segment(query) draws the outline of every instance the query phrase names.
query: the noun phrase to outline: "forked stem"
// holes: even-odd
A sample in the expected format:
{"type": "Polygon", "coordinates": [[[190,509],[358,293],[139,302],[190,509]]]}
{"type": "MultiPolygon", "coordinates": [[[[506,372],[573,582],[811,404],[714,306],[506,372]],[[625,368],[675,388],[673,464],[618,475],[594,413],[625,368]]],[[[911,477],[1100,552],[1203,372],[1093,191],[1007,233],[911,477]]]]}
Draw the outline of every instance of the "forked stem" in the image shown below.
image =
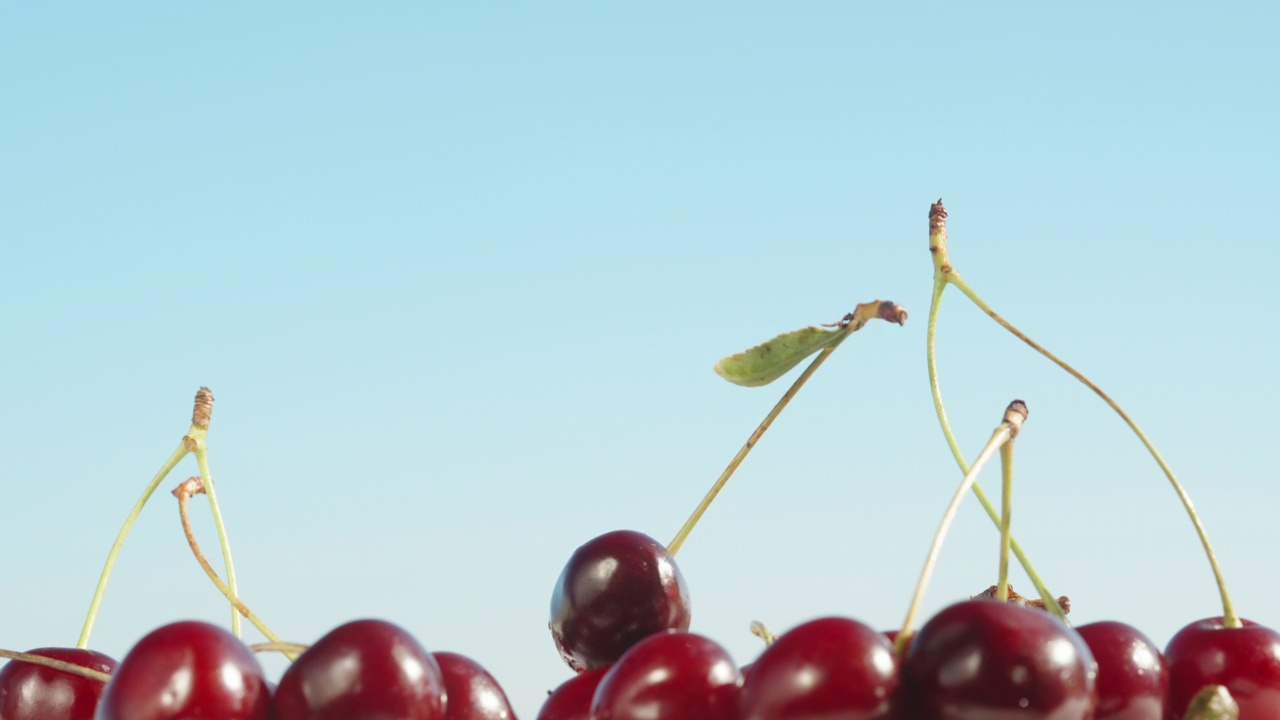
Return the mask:
{"type": "Polygon", "coordinates": [[[0,658],[5,658],[12,661],[23,662],[39,665],[81,676],[104,683],[112,679],[110,674],[64,661],[29,653],[0,649],[0,658]]]}
{"type": "Polygon", "coordinates": [[[942,545],[962,501],[969,492],[981,470],[995,453],[1018,433],[1026,416],[1026,405],[1015,399],[1006,409],[1002,421],[977,457],[971,468],[965,475],[953,496],[935,534],[903,624],[894,641],[894,654],[901,656],[912,633],[925,593],[938,559],[942,545]]]}
{"type": "MultiPolygon", "coordinates": [[[[183,531],[187,541],[197,561],[206,574],[219,590],[231,603],[238,615],[242,614],[266,637],[273,643],[284,643],[281,639],[259,618],[244,604],[228,584],[223,582],[206,558],[200,548],[190,523],[188,505],[190,498],[196,494],[207,493],[207,488],[200,477],[194,476],[180,483],[171,493],[177,498],[183,531]]],[[[281,650],[291,660],[296,659],[296,655],[287,650],[281,650]]]]}
{"type": "Polygon", "coordinates": [[[842,342],[872,319],[878,318],[901,324],[905,323],[907,313],[902,307],[890,301],[876,301],[860,304],[838,324],[842,335],[821,351],[792,384],[735,455],[666,548],[673,557],[677,553],[694,527],[733,474],[775,420],[809,379],[842,342]]]}
{"type": "MultiPolygon", "coordinates": [[[[930,248],[935,269],[935,300],[941,296],[938,284],[952,284],[998,324],[1090,389],[1117,414],[1137,437],[1153,458],[1176,492],[1194,526],[1212,570],[1222,601],[1224,627],[1239,628],[1242,624],[1236,613],[1220,566],[1205,529],[1187,492],[1157,449],[1133,419],[1103,390],[1081,373],[1027,336],[993,310],[963,279],[950,263],[945,228],[946,212],[940,199],[930,210],[930,248]]],[[[935,309],[930,308],[930,323],[934,323],[935,309]]],[[[931,331],[929,335],[931,345],[933,336],[931,331]]],[[[931,375],[933,367],[931,358],[931,375]]]]}
{"type": "MultiPolygon", "coordinates": [[[[927,345],[927,366],[933,403],[944,437],[953,456],[962,473],[969,472],[969,466],[955,438],[947,417],[941,394],[937,371],[936,350],[936,330],[941,298],[947,286],[945,278],[935,268],[935,278],[926,331],[927,345]]],[[[1010,535],[1010,548],[1029,578],[1045,606],[1065,622],[1066,617],[1019,543],[1010,535]]],[[[945,258],[945,223],[935,226],[935,218],[931,215],[931,250],[937,263],[940,256],[945,258]],[[934,240],[936,232],[941,234],[941,252],[935,250],[934,240]]],[[[997,527],[1001,527],[1001,517],[980,484],[975,481],[973,485],[973,493],[988,516],[997,527]]],[[[945,210],[941,210],[941,220],[945,221],[945,210]]],[[[945,265],[949,273],[951,266],[945,265]]]]}
{"type": "Polygon", "coordinates": [[[93,595],[76,647],[82,649],[87,648],[91,633],[111,574],[116,560],[127,536],[140,513],[156,489],[168,474],[193,448],[192,436],[202,436],[208,431],[212,405],[212,395],[207,387],[201,387],[195,396],[191,426],[179,445],[147,486],[127,517],[116,537],[106,559],[93,595]]]}

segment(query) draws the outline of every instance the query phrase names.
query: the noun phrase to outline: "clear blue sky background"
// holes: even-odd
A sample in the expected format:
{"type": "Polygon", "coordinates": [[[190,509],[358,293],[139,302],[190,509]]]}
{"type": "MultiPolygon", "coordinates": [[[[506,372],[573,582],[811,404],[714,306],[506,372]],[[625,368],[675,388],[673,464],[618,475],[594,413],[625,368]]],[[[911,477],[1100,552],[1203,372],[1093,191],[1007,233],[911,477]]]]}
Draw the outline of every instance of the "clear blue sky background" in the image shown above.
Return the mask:
{"type": "MultiPolygon", "coordinates": [[[[872,324],[841,348],[758,446],[678,556],[694,597],[694,627],[746,662],[759,650],[752,619],[780,631],[815,616],[841,613],[887,629],[900,624],[928,543],[959,477],[934,419],[925,372],[925,326],[931,279],[925,213],[940,195],[948,203],[954,265],[999,311],[1101,383],[1141,422],[1196,498],[1243,616],[1280,626],[1280,583],[1270,569],[1280,495],[1274,472],[1280,188],[1275,11],[1262,4],[990,5],[852,4],[161,4],[0,4],[0,648],[74,644],[100,565],[127,510],[187,429],[192,394],[206,384],[217,394],[209,451],[246,601],[285,638],[307,643],[346,620],[373,615],[403,624],[430,649],[464,652],[489,667],[526,719],[567,675],[546,631],[549,590],[576,546],[609,529],[636,528],[667,541],[786,385],[739,389],[710,372],[715,360],[786,330],[837,319],[861,300],[896,299],[913,313],[906,327],[872,324]]],[[[1072,596],[1075,620],[1125,619],[1163,644],[1181,624],[1221,612],[1207,563],[1167,481],[1110,410],[950,291],[939,328],[942,387],[962,446],[974,456],[1013,397],[1026,399],[1032,415],[1018,444],[1015,531],[1054,591],[1072,596]]],[[[227,623],[225,605],[188,554],[169,489],[196,469],[187,459],[143,513],[110,586],[92,645],[118,657],[153,626],[186,617],[227,623]]],[[[962,509],[925,607],[930,612],[995,583],[997,535],[971,499],[962,509]]],[[[209,551],[217,544],[202,500],[196,527],[209,551]]]]}

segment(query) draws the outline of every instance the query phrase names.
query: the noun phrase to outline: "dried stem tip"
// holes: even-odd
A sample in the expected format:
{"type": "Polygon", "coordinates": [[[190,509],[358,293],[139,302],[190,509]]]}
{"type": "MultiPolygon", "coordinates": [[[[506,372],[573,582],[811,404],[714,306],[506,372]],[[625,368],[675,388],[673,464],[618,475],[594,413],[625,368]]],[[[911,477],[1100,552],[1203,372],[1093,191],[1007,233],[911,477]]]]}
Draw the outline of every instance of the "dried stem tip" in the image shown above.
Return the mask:
{"type": "MultiPolygon", "coordinates": [[[[1043,600],[1029,598],[1016,593],[1013,589],[1011,584],[1006,584],[1007,594],[1007,602],[1041,610],[1048,610],[1043,600]]],[[[996,599],[998,590],[998,585],[993,585],[972,598],[996,599]]],[[[1063,614],[1069,614],[1071,607],[1070,599],[1066,596],[1059,596],[1056,601],[1063,614]]]]}
{"type": "Polygon", "coordinates": [[[205,490],[201,476],[192,476],[182,482],[173,489],[172,493],[175,497],[182,498],[189,498],[197,494],[203,494],[205,490]]]}
{"type": "Polygon", "coordinates": [[[1007,407],[1004,415],[1003,422],[1008,424],[1016,437],[1028,415],[1028,410],[1026,404],[1020,400],[1013,400],[1007,407]]]}
{"type": "Polygon", "coordinates": [[[198,391],[195,397],[192,422],[195,427],[207,430],[209,428],[214,398],[210,388],[202,386],[198,391]]]}
{"type": "Polygon", "coordinates": [[[884,320],[898,324],[901,326],[905,324],[908,316],[906,309],[896,303],[889,301],[885,301],[879,305],[877,312],[877,316],[884,320]]]}
{"type": "Polygon", "coordinates": [[[929,225],[931,230],[945,227],[946,224],[947,212],[940,197],[937,202],[931,205],[929,216],[929,225]]]}

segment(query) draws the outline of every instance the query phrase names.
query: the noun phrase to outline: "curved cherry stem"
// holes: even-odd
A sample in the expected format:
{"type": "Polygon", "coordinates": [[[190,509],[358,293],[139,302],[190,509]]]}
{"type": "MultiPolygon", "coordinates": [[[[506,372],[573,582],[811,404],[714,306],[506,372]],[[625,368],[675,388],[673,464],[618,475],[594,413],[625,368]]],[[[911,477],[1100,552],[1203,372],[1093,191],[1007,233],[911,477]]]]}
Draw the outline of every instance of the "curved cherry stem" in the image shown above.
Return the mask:
{"type": "MultiPolygon", "coordinates": [[[[926,331],[927,345],[927,363],[931,392],[935,409],[944,437],[961,472],[966,474],[969,470],[969,465],[958,445],[948,420],[942,399],[937,371],[936,350],[936,331],[941,299],[948,281],[936,272],[926,331]]],[[[1065,622],[1067,618],[1017,540],[1010,535],[1010,548],[1048,609],[1065,622]]],[[[973,485],[973,493],[988,516],[997,527],[1001,527],[1001,517],[980,484],[975,481],[973,485]]],[[[945,226],[942,231],[945,242],[945,226]]]]}
{"type": "Polygon", "coordinates": [[[933,539],[902,627],[894,641],[894,654],[901,656],[912,633],[926,590],[935,568],[943,543],[963,499],[970,491],[978,475],[993,455],[1018,434],[1027,415],[1026,405],[1016,399],[1006,408],[1003,419],[966,473],[950,501],[933,539]]]}
{"type": "Polygon", "coordinates": [[[31,663],[74,674],[104,683],[112,679],[110,674],[64,661],[29,653],[12,651],[0,649],[0,658],[5,658],[13,661],[31,663]]]}
{"type": "MultiPolygon", "coordinates": [[[[1198,535],[1213,573],[1221,597],[1224,625],[1230,629],[1243,626],[1236,613],[1220,566],[1205,529],[1188,494],[1165,460],[1136,422],[1103,390],[1076,369],[1027,336],[993,310],[963,279],[950,263],[947,247],[946,222],[947,213],[940,200],[930,210],[930,248],[935,269],[935,298],[940,298],[941,292],[937,285],[952,284],[999,325],[1065,371],[1092,391],[1117,414],[1137,437],[1166,476],[1183,505],[1198,535]]],[[[935,309],[930,307],[930,324],[935,320],[935,309]]],[[[932,379],[934,366],[930,355],[930,370],[932,379]]],[[[929,339],[932,348],[933,334],[930,330],[929,339]]]]}
{"type": "MultiPolygon", "coordinates": [[[[193,453],[196,458],[205,494],[208,496],[213,520],[218,536],[227,576],[227,583],[231,597],[239,596],[231,551],[224,524],[217,500],[215,488],[208,466],[207,453],[204,436],[197,439],[193,453]]],[[[240,614],[235,607],[233,601],[231,628],[232,633],[238,638],[242,636],[240,614]]]]}
{"type": "Polygon", "coordinates": [[[773,422],[809,379],[842,342],[872,319],[879,318],[902,325],[908,316],[906,310],[892,301],[876,301],[860,304],[838,324],[842,335],[822,350],[793,383],[753,432],[729,463],[667,547],[668,552],[673,556],[677,553],[692,530],[715,498],[773,422]]]}
{"type": "Polygon", "coordinates": [[[752,621],[750,625],[750,632],[761,639],[765,643],[766,647],[772,645],[776,640],[776,636],[760,621],[752,621]]]}
{"type": "MultiPolygon", "coordinates": [[[[223,582],[201,551],[191,526],[188,511],[189,500],[193,495],[202,493],[207,494],[207,488],[199,476],[189,478],[177,486],[172,492],[178,501],[180,517],[184,534],[196,559],[206,574],[219,590],[231,603],[238,615],[242,614],[266,637],[273,643],[283,642],[269,627],[248,608],[227,583],[223,582]]],[[[291,660],[295,660],[297,655],[288,650],[281,650],[291,660]]]]}

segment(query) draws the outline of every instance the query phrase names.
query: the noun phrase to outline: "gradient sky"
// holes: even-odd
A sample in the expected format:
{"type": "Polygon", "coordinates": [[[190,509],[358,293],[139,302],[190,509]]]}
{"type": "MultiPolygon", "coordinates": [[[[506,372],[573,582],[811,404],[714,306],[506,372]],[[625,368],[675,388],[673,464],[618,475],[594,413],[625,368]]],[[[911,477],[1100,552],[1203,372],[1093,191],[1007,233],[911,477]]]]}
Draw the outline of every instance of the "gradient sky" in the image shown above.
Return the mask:
{"type": "MultiPolygon", "coordinates": [[[[103,559],[129,508],[186,430],[194,391],[205,384],[217,395],[209,452],[245,601],[284,638],[309,643],[345,620],[377,616],[406,626],[428,649],[464,652],[491,669],[526,719],[568,674],[546,630],[550,588],[575,547],[608,529],[635,528],[666,542],[790,381],[747,390],[712,374],[714,361],[787,330],[838,319],[860,301],[892,298],[912,312],[905,328],[874,323],[843,345],[764,438],[678,555],[693,596],[693,625],[746,663],[760,650],[752,619],[779,632],[818,615],[847,615],[886,629],[900,624],[935,527],[960,477],[932,414],[924,357],[931,278],[926,213],[938,196],[947,201],[954,266],[999,312],[1100,383],[1141,423],[1197,500],[1242,615],[1280,627],[1280,580],[1258,569],[1276,539],[1275,433],[1280,173],[1274,8],[1258,4],[1083,3],[1070,6],[810,3],[302,4],[0,3],[0,648],[74,644],[103,559]]],[[[952,291],[945,296],[938,333],[941,386],[961,446],[974,457],[1012,398],[1025,399],[1031,416],[1018,442],[1014,531],[1055,593],[1071,595],[1075,622],[1124,619],[1163,645],[1181,625],[1222,611],[1193,529],[1157,466],[1107,407],[952,291]]],[[[119,658],[150,628],[181,618],[227,623],[226,605],[189,555],[169,490],[196,469],[189,458],[163,484],[126,543],[91,645],[119,658]]],[[[998,536],[971,499],[962,508],[925,605],[927,614],[996,582],[998,536]]],[[[217,554],[205,501],[195,501],[197,534],[217,554]]]]}

